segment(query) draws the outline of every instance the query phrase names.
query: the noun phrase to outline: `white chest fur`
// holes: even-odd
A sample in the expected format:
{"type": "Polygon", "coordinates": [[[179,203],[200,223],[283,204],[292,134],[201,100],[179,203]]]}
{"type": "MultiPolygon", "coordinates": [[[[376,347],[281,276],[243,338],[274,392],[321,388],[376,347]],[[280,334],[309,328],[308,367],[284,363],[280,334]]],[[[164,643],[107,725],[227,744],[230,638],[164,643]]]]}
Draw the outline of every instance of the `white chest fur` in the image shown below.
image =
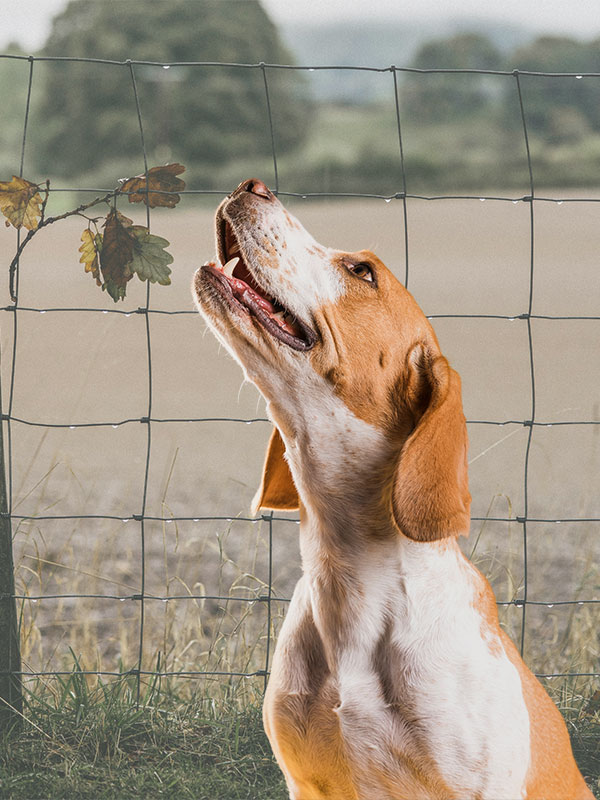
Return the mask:
{"type": "MultiPolygon", "coordinates": [[[[339,704],[335,712],[360,798],[369,800],[403,798],[438,798],[447,790],[458,798],[523,798],[529,759],[529,720],[518,674],[505,652],[499,636],[487,624],[475,605],[480,575],[456,548],[418,543],[396,538],[356,562],[354,590],[345,594],[347,620],[340,622],[346,634],[332,645],[330,619],[325,618],[333,600],[322,595],[324,583],[317,575],[306,574],[298,588],[279,642],[288,656],[293,659],[293,630],[308,609],[322,638],[339,704]]],[[[312,683],[310,677],[285,670],[295,683],[286,688],[301,693],[312,683]]]]}

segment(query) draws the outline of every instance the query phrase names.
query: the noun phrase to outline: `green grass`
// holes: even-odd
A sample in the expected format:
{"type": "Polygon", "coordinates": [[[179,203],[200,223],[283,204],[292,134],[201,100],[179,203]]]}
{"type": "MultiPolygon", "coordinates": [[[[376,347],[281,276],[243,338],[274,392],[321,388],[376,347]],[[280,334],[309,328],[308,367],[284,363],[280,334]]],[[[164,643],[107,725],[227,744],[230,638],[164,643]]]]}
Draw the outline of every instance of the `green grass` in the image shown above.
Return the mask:
{"type": "Polygon", "coordinates": [[[593,684],[583,679],[572,679],[566,678],[549,690],[550,694],[565,718],[571,739],[574,756],[579,767],[596,797],[600,799],[600,698],[598,690],[594,691],[593,684]]]}
{"type": "Polygon", "coordinates": [[[243,707],[234,702],[218,704],[203,697],[182,698],[173,692],[158,690],[156,681],[146,689],[137,708],[135,704],[135,685],[128,678],[90,690],[84,678],[75,674],[49,692],[47,688],[30,695],[24,722],[0,739],[0,797],[33,800],[37,798],[88,798],[96,800],[122,798],[193,798],[197,800],[248,800],[252,798],[275,800],[287,798],[284,781],[271,753],[262,725],[260,706],[254,703],[243,707]]]}
{"type": "MultiPolygon", "coordinates": [[[[177,694],[184,681],[163,686],[157,677],[144,687],[137,708],[135,678],[129,676],[115,682],[90,688],[86,679],[75,672],[69,678],[38,685],[28,693],[24,720],[0,739],[0,797],[4,799],[70,798],[102,800],[173,797],[200,800],[286,800],[288,794],[281,774],[273,758],[263,729],[259,702],[240,703],[233,688],[218,701],[202,692],[193,696],[177,694]]],[[[600,716],[598,699],[577,695],[572,685],[565,683],[554,693],[570,728],[575,755],[582,770],[600,798],[600,716]]]]}

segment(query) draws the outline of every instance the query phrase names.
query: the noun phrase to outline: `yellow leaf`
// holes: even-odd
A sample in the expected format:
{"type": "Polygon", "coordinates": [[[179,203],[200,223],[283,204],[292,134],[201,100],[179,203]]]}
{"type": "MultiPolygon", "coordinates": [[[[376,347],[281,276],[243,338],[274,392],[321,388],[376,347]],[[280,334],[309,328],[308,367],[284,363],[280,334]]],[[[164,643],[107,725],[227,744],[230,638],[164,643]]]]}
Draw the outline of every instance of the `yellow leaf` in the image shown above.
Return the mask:
{"type": "Polygon", "coordinates": [[[148,170],[148,181],[146,187],[146,175],[141,175],[127,180],[121,187],[122,193],[129,193],[129,203],[135,203],[143,202],[152,207],[162,206],[172,208],[181,200],[178,192],[184,190],[186,185],[184,181],[176,176],[186,170],[183,165],[176,163],[163,166],[154,167],[148,170]]]}
{"type": "Polygon", "coordinates": [[[83,231],[81,238],[82,244],[78,251],[83,254],[80,259],[80,263],[83,263],[85,267],[85,272],[90,272],[96,281],[97,286],[101,286],[102,282],[100,278],[99,259],[99,254],[102,244],[102,235],[98,234],[94,235],[89,229],[83,231]]]}
{"type": "Polygon", "coordinates": [[[42,199],[37,185],[17,176],[13,176],[11,181],[0,181],[0,210],[11,224],[18,229],[23,226],[30,230],[36,230],[41,214],[42,199]]]}

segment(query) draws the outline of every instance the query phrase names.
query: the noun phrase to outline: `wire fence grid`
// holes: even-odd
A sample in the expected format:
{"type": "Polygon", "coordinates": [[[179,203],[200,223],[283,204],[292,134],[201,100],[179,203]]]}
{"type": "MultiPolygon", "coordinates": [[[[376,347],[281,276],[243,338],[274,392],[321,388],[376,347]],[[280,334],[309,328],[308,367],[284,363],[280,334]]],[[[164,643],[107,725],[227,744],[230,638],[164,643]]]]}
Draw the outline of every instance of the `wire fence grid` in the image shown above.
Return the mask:
{"type": "MultiPolygon", "coordinates": [[[[24,520],[129,520],[138,524],[141,559],[141,578],[139,591],[127,594],[62,593],[52,594],[5,594],[1,597],[21,604],[52,599],[84,599],[130,601],[137,604],[139,627],[138,656],[136,666],[125,674],[137,677],[138,700],[143,677],[152,675],[202,678],[210,676],[243,676],[268,679],[272,649],[272,602],[289,602],[289,598],[275,597],[272,587],[273,542],[282,526],[297,524],[299,520],[271,513],[255,518],[237,515],[237,508],[222,516],[203,516],[197,508],[182,516],[158,516],[148,514],[147,496],[153,432],[158,427],[183,422],[197,424],[220,422],[231,424],[257,424],[268,422],[265,418],[205,417],[164,418],[155,415],[153,408],[153,377],[152,320],[157,315],[184,315],[197,313],[188,309],[165,310],[151,307],[151,289],[148,283],[145,305],[134,311],[96,307],[43,307],[20,305],[19,300],[1,309],[5,325],[12,326],[12,349],[6,410],[1,417],[5,433],[8,509],[1,517],[13,526],[24,520]],[[101,421],[51,423],[23,418],[15,412],[15,389],[18,341],[28,316],[32,314],[139,314],[144,318],[147,356],[145,399],[141,404],[139,416],[101,421]],[[135,513],[126,518],[114,514],[74,515],[21,515],[14,512],[14,444],[21,426],[45,428],[114,428],[142,424],[146,430],[143,488],[135,513]],[[268,540],[268,579],[266,589],[259,597],[234,597],[200,593],[157,595],[146,590],[146,524],[150,522],[248,521],[266,523],[268,540]],[[263,603],[267,610],[267,632],[264,666],[251,672],[207,671],[173,671],[150,668],[144,661],[145,612],[149,603],[174,601],[224,601],[245,604],[263,603]]],[[[404,285],[409,285],[410,246],[407,206],[410,201],[489,200],[526,204],[529,210],[529,288],[527,305],[519,315],[449,313],[433,315],[429,318],[521,320],[525,323],[529,357],[527,366],[530,390],[530,406],[527,418],[502,420],[468,419],[469,426],[522,426],[526,431],[522,478],[523,506],[516,516],[474,516],[473,521],[515,522],[521,528],[524,577],[522,593],[514,600],[500,601],[499,605],[519,607],[521,617],[520,647],[522,654],[525,645],[527,610],[533,606],[594,606],[600,604],[597,598],[531,600],[528,596],[528,526],[532,523],[600,523],[599,517],[542,518],[530,516],[529,464],[532,441],[537,427],[556,426],[599,426],[599,420],[583,419],[570,420],[538,419],[536,408],[536,386],[532,324],[536,320],[566,321],[583,320],[598,324],[600,316],[547,315],[533,313],[535,251],[536,243],[536,203],[557,203],[600,202],[598,197],[551,197],[537,194],[522,87],[522,76],[553,78],[557,80],[588,78],[600,81],[600,73],[543,73],[523,71],[455,70],[419,70],[392,66],[380,68],[346,66],[298,66],[260,63],[248,64],[206,62],[162,63],[147,61],[1,56],[29,61],[29,74],[24,119],[19,175],[23,176],[28,137],[31,97],[36,63],[40,61],[73,61],[119,65],[130,82],[139,126],[140,151],[147,176],[148,162],[144,133],[144,119],[136,83],[136,69],[142,65],[254,70],[262,74],[275,181],[272,190],[281,197],[328,198],[350,197],[377,198],[401,203],[404,237],[404,285]],[[398,191],[392,195],[353,193],[288,193],[280,183],[268,76],[275,70],[356,70],[389,73],[397,127],[399,178],[398,191]],[[413,195],[408,190],[403,138],[399,78],[408,73],[497,75],[512,83],[518,100],[528,172],[528,192],[524,196],[463,194],[413,195]]],[[[600,677],[600,671],[537,673],[546,678],[573,676],[600,677]]],[[[232,187],[222,189],[186,189],[184,194],[225,196],[232,187]]],[[[37,671],[21,669],[22,678],[71,674],[60,670],[37,671]]],[[[123,676],[124,672],[82,669],[83,674],[105,676],[123,676]]],[[[50,188],[51,192],[96,192],[101,190],[77,186],[73,188],[50,188]]],[[[19,287],[19,270],[17,266],[15,285],[17,299],[19,287]]],[[[147,225],[150,226],[150,209],[146,207],[147,225]]],[[[17,247],[22,239],[17,231],[17,247]]]]}

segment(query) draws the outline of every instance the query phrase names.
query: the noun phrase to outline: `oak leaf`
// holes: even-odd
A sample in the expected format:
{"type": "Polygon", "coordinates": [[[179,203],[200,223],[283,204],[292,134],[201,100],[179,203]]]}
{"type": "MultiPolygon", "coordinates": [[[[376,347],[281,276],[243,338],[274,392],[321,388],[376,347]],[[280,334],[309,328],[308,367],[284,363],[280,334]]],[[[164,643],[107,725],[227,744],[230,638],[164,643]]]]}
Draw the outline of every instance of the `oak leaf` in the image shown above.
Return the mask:
{"type": "Polygon", "coordinates": [[[41,207],[43,202],[37,185],[21,177],[13,176],[11,181],[0,181],[0,210],[14,227],[18,229],[23,226],[29,230],[37,229],[42,212],[41,207]]]}
{"type": "Polygon", "coordinates": [[[134,239],[130,232],[132,221],[117,210],[113,208],[108,214],[105,221],[100,261],[103,280],[102,289],[107,291],[115,302],[125,297],[127,283],[133,276],[130,266],[133,256],[134,239]]]}
{"type": "Polygon", "coordinates": [[[129,267],[142,281],[146,280],[163,285],[169,285],[171,281],[169,276],[171,272],[167,265],[173,262],[173,256],[164,249],[171,244],[164,238],[151,234],[145,226],[134,225],[129,230],[134,239],[133,244],[133,257],[129,267]]]}
{"type": "Polygon", "coordinates": [[[126,180],[121,187],[121,193],[129,193],[129,203],[136,203],[143,202],[153,208],[159,206],[173,208],[180,200],[179,192],[184,190],[186,185],[184,181],[176,176],[186,170],[183,165],[176,163],[163,166],[154,167],[148,170],[147,179],[145,174],[126,180]]]}
{"type": "Polygon", "coordinates": [[[82,244],[79,249],[81,254],[80,263],[84,264],[85,268],[85,272],[91,272],[92,276],[95,280],[98,286],[102,286],[102,281],[100,278],[99,255],[102,249],[102,242],[103,238],[102,234],[98,233],[94,235],[91,230],[87,229],[82,232],[81,238],[82,244]]]}

